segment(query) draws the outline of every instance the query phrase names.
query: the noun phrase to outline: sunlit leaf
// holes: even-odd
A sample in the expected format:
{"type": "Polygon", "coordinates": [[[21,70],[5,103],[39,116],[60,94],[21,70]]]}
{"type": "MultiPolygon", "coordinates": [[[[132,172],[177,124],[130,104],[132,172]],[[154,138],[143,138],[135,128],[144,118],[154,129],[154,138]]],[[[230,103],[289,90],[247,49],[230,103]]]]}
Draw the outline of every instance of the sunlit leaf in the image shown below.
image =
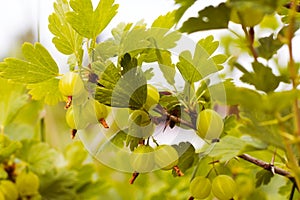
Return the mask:
{"type": "Polygon", "coordinates": [[[91,0],[70,0],[70,6],[74,11],[67,13],[67,20],[76,31],[81,35],[87,38],[94,39],[105,29],[108,24],[117,13],[118,5],[114,4],[114,0],[101,0],[95,10],[93,10],[93,6],[91,0]]]}
{"type": "Polygon", "coordinates": [[[207,42],[212,40],[210,35],[208,39],[203,39],[198,42],[193,56],[192,55],[190,51],[183,51],[179,56],[179,61],[176,65],[184,79],[189,82],[191,83],[196,82],[209,75],[213,73],[217,72],[221,69],[216,65],[211,57],[212,52],[214,52],[216,48],[217,43],[211,42],[212,46],[207,42]]]}
{"type": "Polygon", "coordinates": [[[53,78],[39,83],[26,85],[29,90],[29,94],[32,95],[32,99],[37,100],[43,100],[46,104],[53,105],[57,104],[57,103],[62,101],[64,97],[63,96],[60,91],[58,87],[59,79],[53,78]]]}
{"type": "Polygon", "coordinates": [[[44,47],[39,43],[35,43],[35,45],[28,43],[24,43],[22,47],[22,51],[24,56],[26,60],[23,60],[15,58],[6,58],[5,60],[6,66],[4,70],[0,72],[0,76],[7,79],[11,79],[15,81],[28,84],[32,84],[42,82],[48,80],[57,76],[58,74],[58,66],[45,47],[44,47]]]}
{"type": "Polygon", "coordinates": [[[78,34],[71,26],[67,21],[66,18],[66,13],[70,11],[69,6],[69,4],[67,0],[56,0],[58,1],[54,3],[54,10],[55,12],[50,15],[48,19],[49,23],[48,27],[51,33],[55,36],[52,41],[60,52],[64,54],[69,55],[74,53],[79,55],[80,52],[82,47],[82,43],[83,37],[78,34]]]}
{"type": "MultiPolygon", "coordinates": [[[[112,64],[107,67],[105,71],[101,74],[99,82],[101,86],[97,87],[95,97],[96,100],[107,105],[115,107],[122,107],[134,109],[138,109],[142,107],[146,100],[147,92],[147,81],[141,69],[137,68],[134,70],[130,70],[126,73],[121,76],[121,71],[116,68],[113,64],[112,64]]],[[[129,61],[131,67],[132,62],[136,62],[132,60],[133,61],[129,61]]],[[[124,59],[124,64],[126,63],[124,59]]],[[[126,66],[129,64],[127,62],[126,66]]]]}
{"type": "Polygon", "coordinates": [[[55,161],[57,154],[54,150],[55,149],[51,149],[49,145],[45,143],[41,143],[37,141],[33,140],[23,140],[22,143],[22,147],[18,153],[17,156],[28,164],[29,169],[38,174],[42,174],[49,170],[54,168],[55,164],[54,160],[55,161]]]}

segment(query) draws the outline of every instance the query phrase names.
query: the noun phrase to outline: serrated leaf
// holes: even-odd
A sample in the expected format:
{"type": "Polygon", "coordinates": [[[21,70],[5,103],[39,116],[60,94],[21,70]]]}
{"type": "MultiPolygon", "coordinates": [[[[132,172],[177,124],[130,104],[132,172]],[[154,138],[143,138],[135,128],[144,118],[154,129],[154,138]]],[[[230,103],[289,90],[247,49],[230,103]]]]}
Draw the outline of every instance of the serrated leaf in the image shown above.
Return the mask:
{"type": "Polygon", "coordinates": [[[170,30],[165,28],[157,28],[153,27],[147,31],[147,38],[151,43],[150,47],[156,49],[161,50],[170,49],[176,47],[176,43],[181,37],[181,36],[180,32],[176,31],[171,31],[170,33],[170,30]]]}
{"type": "Polygon", "coordinates": [[[179,56],[179,61],[176,65],[184,79],[190,83],[196,82],[207,76],[220,70],[211,57],[211,52],[213,52],[217,43],[212,43],[213,48],[209,46],[206,39],[199,41],[196,46],[196,47],[193,58],[190,51],[183,51],[179,56]]]}
{"type": "Polygon", "coordinates": [[[233,158],[241,153],[241,151],[246,144],[245,141],[242,140],[236,137],[230,136],[226,136],[222,138],[221,138],[220,142],[216,144],[212,151],[210,152],[209,156],[220,158],[220,161],[223,162],[227,161],[233,158]]]}
{"type": "Polygon", "coordinates": [[[77,181],[75,185],[73,186],[77,189],[75,190],[80,193],[84,188],[87,184],[91,183],[93,179],[93,175],[96,173],[95,168],[93,164],[86,164],[84,165],[80,164],[77,168],[77,172],[76,177],[77,181]]]}
{"type": "Polygon", "coordinates": [[[96,90],[95,99],[104,104],[115,107],[121,107],[125,108],[138,109],[142,107],[146,100],[147,92],[147,81],[141,69],[137,68],[137,70],[131,70],[126,73],[122,76],[119,70],[112,64],[107,67],[105,71],[101,74],[99,82],[102,86],[97,87],[96,90]]]}
{"type": "Polygon", "coordinates": [[[170,29],[171,28],[175,25],[175,20],[176,10],[169,12],[165,15],[162,15],[160,16],[153,22],[151,27],[162,28],[170,29]]]}
{"type": "Polygon", "coordinates": [[[37,100],[43,100],[46,104],[50,105],[54,105],[63,100],[64,98],[60,91],[58,87],[59,81],[58,79],[54,78],[38,83],[34,84],[28,84],[27,87],[29,90],[29,92],[28,92],[32,97],[32,99],[37,100]]]}
{"type": "Polygon", "coordinates": [[[122,57],[120,61],[120,64],[122,68],[121,73],[123,75],[130,71],[131,70],[133,70],[133,72],[136,72],[137,63],[137,59],[133,57],[131,57],[129,53],[127,53],[123,56],[122,57]]]}
{"type": "Polygon", "coordinates": [[[0,91],[1,95],[0,102],[0,111],[1,109],[0,116],[0,125],[4,127],[10,123],[14,118],[18,112],[28,101],[29,97],[25,92],[25,87],[22,85],[15,83],[11,81],[0,78],[0,91]]]}
{"type": "Polygon", "coordinates": [[[181,5],[176,11],[175,19],[177,23],[178,23],[181,18],[188,8],[189,9],[196,1],[194,0],[175,0],[176,5],[177,4],[180,4],[181,5]]]}
{"type": "Polygon", "coordinates": [[[155,75],[153,71],[153,68],[151,68],[147,69],[147,70],[143,72],[145,76],[145,77],[147,80],[151,80],[154,76],[155,75]]]}
{"type": "Polygon", "coordinates": [[[0,74],[1,77],[14,80],[15,82],[19,82],[29,84],[39,83],[53,78],[58,76],[59,71],[58,67],[56,63],[47,50],[39,43],[35,43],[35,45],[28,43],[24,43],[22,47],[22,51],[24,56],[26,60],[22,60],[15,58],[5,58],[6,67],[0,74]]]}
{"type": "Polygon", "coordinates": [[[259,40],[260,45],[257,49],[258,55],[263,58],[268,59],[272,58],[282,46],[283,44],[278,38],[274,39],[274,35],[272,33],[270,36],[261,38],[259,40]]]}
{"type": "Polygon", "coordinates": [[[217,29],[227,28],[228,27],[228,23],[230,19],[230,8],[226,6],[226,4],[225,3],[221,3],[216,7],[211,6],[207,7],[200,11],[198,13],[199,16],[197,18],[195,17],[190,18],[186,21],[185,21],[180,29],[181,32],[193,33],[194,32],[206,30],[217,29]]]}
{"type": "Polygon", "coordinates": [[[74,11],[67,13],[67,20],[76,31],[81,35],[87,38],[93,39],[95,40],[98,35],[105,29],[108,24],[117,13],[118,5],[114,4],[114,0],[101,0],[98,5],[94,12],[93,7],[91,0],[71,0],[70,5],[74,11]]]}
{"type": "Polygon", "coordinates": [[[55,160],[56,156],[57,156],[55,151],[54,150],[50,148],[48,144],[39,142],[34,140],[23,140],[22,142],[21,140],[22,146],[22,147],[19,152],[18,151],[17,157],[28,164],[29,169],[38,174],[42,174],[49,170],[54,168],[55,160]]]}
{"type": "Polygon", "coordinates": [[[76,194],[75,187],[74,187],[76,183],[76,172],[65,169],[58,169],[56,170],[52,170],[40,176],[39,175],[40,180],[40,184],[39,193],[42,195],[43,199],[52,200],[71,200],[76,199],[76,194]]]}
{"type": "Polygon", "coordinates": [[[256,178],[256,187],[259,187],[263,185],[267,185],[271,180],[271,179],[274,175],[271,171],[265,170],[264,169],[262,170],[258,172],[257,171],[256,178]]]}
{"type": "Polygon", "coordinates": [[[77,141],[70,144],[65,148],[64,152],[64,156],[68,163],[68,167],[71,169],[77,169],[81,167],[86,158],[87,158],[88,154],[84,149],[84,148],[83,144],[79,141],[77,141]]]}
{"type": "Polygon", "coordinates": [[[278,86],[280,82],[284,81],[283,77],[274,75],[271,68],[268,67],[258,62],[254,62],[253,64],[252,62],[253,71],[255,72],[249,72],[244,74],[240,79],[244,82],[255,86],[256,89],[259,90],[266,92],[266,93],[274,91],[278,86]]]}
{"type": "Polygon", "coordinates": [[[9,139],[6,135],[2,134],[0,136],[0,160],[1,164],[3,162],[11,156],[18,150],[22,147],[22,144],[18,141],[13,141],[9,139]]]}
{"type": "Polygon", "coordinates": [[[80,52],[82,48],[82,45],[83,37],[78,34],[71,26],[67,21],[66,17],[66,13],[70,11],[69,6],[69,4],[67,0],[57,0],[57,1],[54,5],[54,10],[55,12],[50,15],[48,19],[49,23],[48,27],[51,33],[55,36],[52,41],[58,50],[62,53],[68,55],[70,55],[74,53],[80,56],[80,52]]]}
{"type": "Polygon", "coordinates": [[[117,56],[118,52],[118,48],[119,48],[115,41],[111,40],[107,40],[105,41],[100,43],[96,45],[95,49],[92,51],[91,58],[93,62],[98,61],[103,62],[107,60],[109,58],[117,56]]]}

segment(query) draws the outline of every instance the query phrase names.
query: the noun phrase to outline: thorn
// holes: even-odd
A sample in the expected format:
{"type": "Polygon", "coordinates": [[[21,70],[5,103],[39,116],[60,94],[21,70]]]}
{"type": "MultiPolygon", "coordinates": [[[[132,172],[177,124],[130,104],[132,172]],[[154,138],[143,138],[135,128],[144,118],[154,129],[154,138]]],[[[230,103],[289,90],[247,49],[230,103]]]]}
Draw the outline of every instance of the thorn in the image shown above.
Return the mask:
{"type": "Polygon", "coordinates": [[[138,172],[134,172],[132,175],[131,179],[129,181],[130,184],[133,184],[137,177],[138,177],[139,173],[138,172]]]}
{"type": "Polygon", "coordinates": [[[192,195],[191,198],[190,196],[188,200],[194,200],[194,197],[192,195]]]}
{"type": "Polygon", "coordinates": [[[102,119],[99,119],[99,123],[105,128],[109,128],[109,127],[105,119],[104,118],[100,118],[102,119]]]}

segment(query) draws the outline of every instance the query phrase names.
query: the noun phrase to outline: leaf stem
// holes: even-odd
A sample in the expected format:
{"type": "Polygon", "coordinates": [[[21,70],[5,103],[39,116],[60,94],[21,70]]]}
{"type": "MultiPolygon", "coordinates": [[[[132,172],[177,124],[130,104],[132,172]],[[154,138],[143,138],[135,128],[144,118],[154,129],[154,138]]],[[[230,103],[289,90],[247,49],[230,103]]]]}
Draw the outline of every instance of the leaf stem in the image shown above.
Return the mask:
{"type": "Polygon", "coordinates": [[[254,28],[252,27],[249,28],[249,30],[243,25],[242,24],[242,28],[245,34],[246,40],[247,38],[248,46],[248,47],[250,51],[251,52],[253,57],[255,61],[257,61],[258,55],[253,45],[254,43],[254,36],[255,38],[254,28]]]}

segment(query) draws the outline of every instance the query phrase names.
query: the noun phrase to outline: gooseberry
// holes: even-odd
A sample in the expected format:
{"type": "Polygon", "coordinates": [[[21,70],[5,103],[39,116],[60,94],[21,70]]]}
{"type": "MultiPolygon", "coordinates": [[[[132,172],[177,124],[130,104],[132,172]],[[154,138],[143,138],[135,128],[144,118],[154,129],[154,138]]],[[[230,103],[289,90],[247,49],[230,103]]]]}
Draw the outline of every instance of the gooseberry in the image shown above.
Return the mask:
{"type": "Polygon", "coordinates": [[[221,200],[228,200],[233,198],[237,191],[237,188],[236,183],[230,176],[226,175],[219,175],[213,179],[212,184],[212,192],[214,195],[216,197],[221,200]]]}
{"type": "Polygon", "coordinates": [[[155,162],[158,167],[164,170],[169,170],[171,169],[178,164],[178,160],[179,158],[178,153],[175,148],[169,145],[159,145],[155,150],[155,162]]]}
{"type": "Polygon", "coordinates": [[[221,116],[215,111],[211,109],[206,109],[202,111],[198,114],[196,125],[197,123],[197,133],[201,138],[210,140],[219,138],[223,130],[224,126],[224,124],[221,116]]]}

